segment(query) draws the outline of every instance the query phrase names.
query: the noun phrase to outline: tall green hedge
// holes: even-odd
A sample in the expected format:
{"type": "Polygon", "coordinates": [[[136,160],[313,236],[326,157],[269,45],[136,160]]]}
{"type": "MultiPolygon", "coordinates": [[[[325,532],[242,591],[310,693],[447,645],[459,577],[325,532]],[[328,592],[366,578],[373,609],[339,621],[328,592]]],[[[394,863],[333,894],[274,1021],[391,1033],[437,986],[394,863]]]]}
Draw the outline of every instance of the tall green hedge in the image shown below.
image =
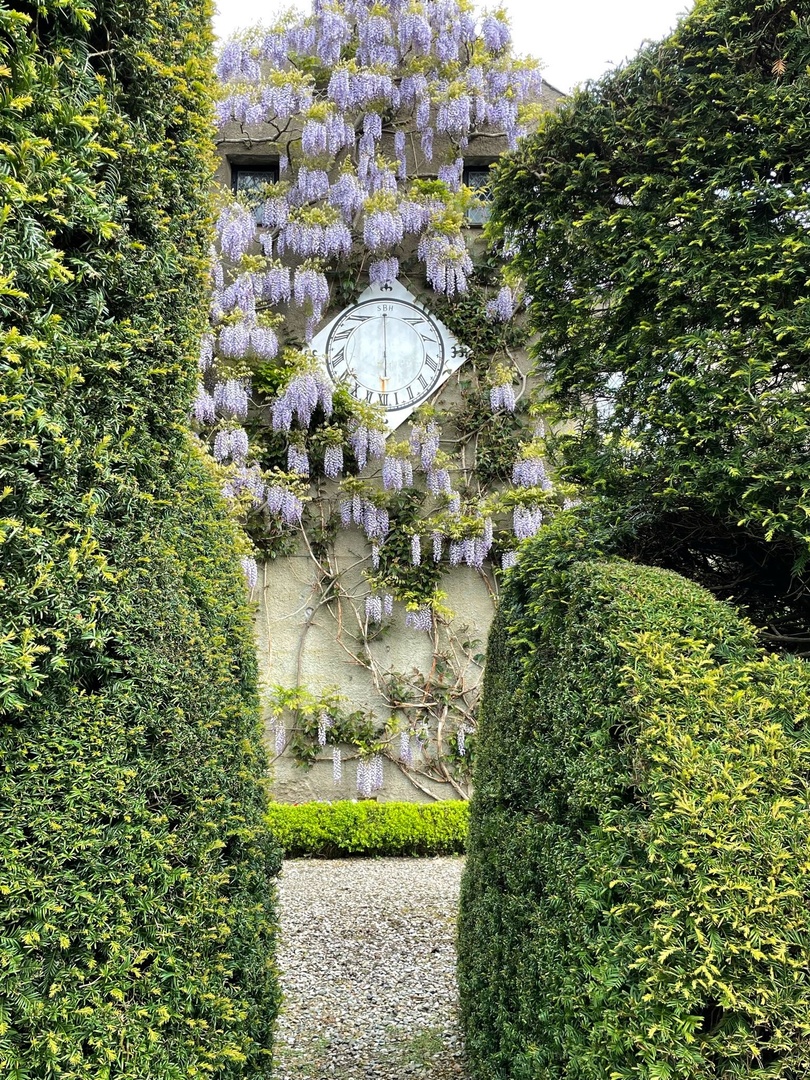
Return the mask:
{"type": "Polygon", "coordinates": [[[506,591],[489,643],[459,930],[459,980],[467,1047],[474,1080],[701,1080],[757,1076],[793,1080],[810,1075],[810,744],[810,676],[804,661],[761,654],[751,628],[729,608],[677,574],[611,559],[587,562],[561,550],[572,530],[563,522],[529,548],[506,591]]]}
{"type": "Polygon", "coordinates": [[[808,381],[810,242],[810,37],[807,0],[698,0],[674,32],[542,117],[540,131],[498,162],[491,227],[500,231],[525,279],[546,404],[554,410],[558,463],[567,475],[610,500],[635,527],[644,561],[676,570],[747,609],[755,620],[805,650],[810,609],[810,403],[808,381]]]}
{"type": "Polygon", "coordinates": [[[272,882],[280,857],[265,827],[264,761],[259,742],[254,646],[238,556],[242,540],[230,523],[211,470],[189,437],[186,420],[195,379],[197,343],[204,313],[204,260],[208,239],[207,196],[211,173],[209,9],[193,0],[43,0],[0,6],[0,820],[0,1074],[5,1078],[152,1080],[269,1075],[272,1024],[279,1001],[272,954],[275,926],[272,882]]]}

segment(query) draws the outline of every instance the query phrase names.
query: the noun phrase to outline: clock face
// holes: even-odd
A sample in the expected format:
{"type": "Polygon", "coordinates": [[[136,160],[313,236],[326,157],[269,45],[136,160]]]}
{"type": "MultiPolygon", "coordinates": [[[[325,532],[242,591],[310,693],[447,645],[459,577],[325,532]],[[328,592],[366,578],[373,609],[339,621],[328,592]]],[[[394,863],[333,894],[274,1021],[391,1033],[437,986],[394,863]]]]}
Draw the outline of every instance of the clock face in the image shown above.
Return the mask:
{"type": "Polygon", "coordinates": [[[320,354],[333,381],[348,383],[357,399],[383,407],[389,428],[394,430],[460,366],[466,353],[443,324],[430,313],[398,281],[385,285],[369,286],[356,303],[340,312],[312,341],[312,348],[320,354]]]}
{"type": "Polygon", "coordinates": [[[356,396],[390,411],[416,406],[434,390],[444,369],[444,344],[438,327],[428,314],[411,302],[383,296],[365,301],[342,313],[332,325],[326,342],[325,357],[329,373],[335,381],[346,380],[354,386],[356,396]]]}

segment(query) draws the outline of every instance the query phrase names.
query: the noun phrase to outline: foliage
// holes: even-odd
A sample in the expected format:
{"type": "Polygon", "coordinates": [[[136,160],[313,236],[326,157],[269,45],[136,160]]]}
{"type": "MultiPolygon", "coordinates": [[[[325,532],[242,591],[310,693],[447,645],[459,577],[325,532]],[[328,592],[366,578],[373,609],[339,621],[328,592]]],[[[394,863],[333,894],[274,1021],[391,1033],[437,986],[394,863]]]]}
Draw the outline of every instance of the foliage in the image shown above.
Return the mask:
{"type": "Polygon", "coordinates": [[[307,803],[294,805],[271,803],[268,818],[270,828],[287,857],[309,856],[323,858],[362,856],[425,856],[463,853],[467,830],[468,802],[451,800],[427,804],[392,802],[378,803],[371,800],[362,802],[307,803]]]}
{"type": "Polygon", "coordinates": [[[547,386],[548,415],[561,432],[553,445],[564,474],[608,498],[637,522],[646,560],[675,569],[744,605],[757,622],[770,625],[776,645],[807,646],[810,494],[810,407],[806,394],[810,316],[806,287],[810,262],[810,128],[806,106],[810,75],[810,32],[805,4],[767,0],[702,0],[673,34],[543,117],[539,132],[500,162],[494,186],[493,231],[511,255],[530,295],[536,359],[547,386]]]}
{"type": "Polygon", "coordinates": [[[265,826],[264,760],[258,744],[255,653],[238,552],[245,543],[230,522],[210,467],[188,433],[208,227],[205,210],[211,173],[209,12],[203,4],[162,0],[127,6],[67,2],[5,5],[0,12],[0,558],[0,803],[5,811],[0,846],[0,1072],[4,1077],[119,1078],[267,1075],[278,989],[272,962],[274,926],[272,879],[279,857],[265,826]]]}
{"type": "Polygon", "coordinates": [[[510,1080],[577,1076],[581,1080],[648,1080],[762,1076],[792,1080],[810,1071],[806,958],[810,947],[808,851],[808,718],[810,679],[803,661],[760,653],[752,627],[698,586],[669,571],[616,560],[588,562],[587,533],[580,517],[570,515],[528,545],[510,580],[489,643],[459,930],[459,979],[467,1046],[474,1078],[510,1080]]]}

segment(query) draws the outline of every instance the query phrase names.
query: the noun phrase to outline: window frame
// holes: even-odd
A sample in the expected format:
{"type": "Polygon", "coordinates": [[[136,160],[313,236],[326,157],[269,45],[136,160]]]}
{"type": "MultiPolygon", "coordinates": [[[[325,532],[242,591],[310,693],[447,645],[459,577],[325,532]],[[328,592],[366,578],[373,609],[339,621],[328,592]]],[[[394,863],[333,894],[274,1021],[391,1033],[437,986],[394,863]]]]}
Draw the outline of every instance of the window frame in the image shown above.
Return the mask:
{"type": "MultiPolygon", "coordinates": [[[[268,178],[265,183],[278,183],[280,176],[279,158],[261,158],[257,159],[242,159],[236,160],[228,159],[231,172],[231,190],[234,195],[244,194],[244,188],[240,193],[239,184],[240,174],[267,174],[268,178]]],[[[253,208],[254,217],[257,225],[262,225],[262,203],[258,202],[253,208]]]]}
{"type": "MultiPolygon", "coordinates": [[[[483,174],[487,176],[486,184],[488,184],[491,177],[491,165],[497,160],[493,158],[479,162],[473,161],[465,162],[462,173],[462,183],[476,192],[485,184],[473,184],[469,182],[472,174],[483,174]]],[[[466,222],[469,227],[483,228],[490,216],[490,210],[488,206],[472,209],[468,209],[466,213],[466,222]]],[[[491,199],[491,194],[484,200],[488,203],[491,199]]]]}

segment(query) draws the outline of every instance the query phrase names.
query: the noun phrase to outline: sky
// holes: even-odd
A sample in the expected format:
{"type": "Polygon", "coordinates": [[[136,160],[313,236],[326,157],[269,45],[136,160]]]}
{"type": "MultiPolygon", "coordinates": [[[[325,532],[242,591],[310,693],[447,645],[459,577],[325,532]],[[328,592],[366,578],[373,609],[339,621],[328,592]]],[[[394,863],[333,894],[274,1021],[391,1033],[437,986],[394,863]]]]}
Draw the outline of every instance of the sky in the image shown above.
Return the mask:
{"type": "MultiPolygon", "coordinates": [[[[502,0],[501,5],[494,0],[489,7],[504,6],[511,18],[516,52],[520,55],[531,55],[541,60],[545,79],[564,92],[570,91],[575,84],[597,78],[611,67],[634,55],[643,42],[659,40],[675,27],[679,16],[691,9],[694,0],[502,0]]],[[[299,2],[293,5],[276,0],[216,0],[215,31],[219,37],[227,37],[235,30],[258,23],[271,24],[276,13],[292,5],[308,11],[309,4],[299,2]]]]}

